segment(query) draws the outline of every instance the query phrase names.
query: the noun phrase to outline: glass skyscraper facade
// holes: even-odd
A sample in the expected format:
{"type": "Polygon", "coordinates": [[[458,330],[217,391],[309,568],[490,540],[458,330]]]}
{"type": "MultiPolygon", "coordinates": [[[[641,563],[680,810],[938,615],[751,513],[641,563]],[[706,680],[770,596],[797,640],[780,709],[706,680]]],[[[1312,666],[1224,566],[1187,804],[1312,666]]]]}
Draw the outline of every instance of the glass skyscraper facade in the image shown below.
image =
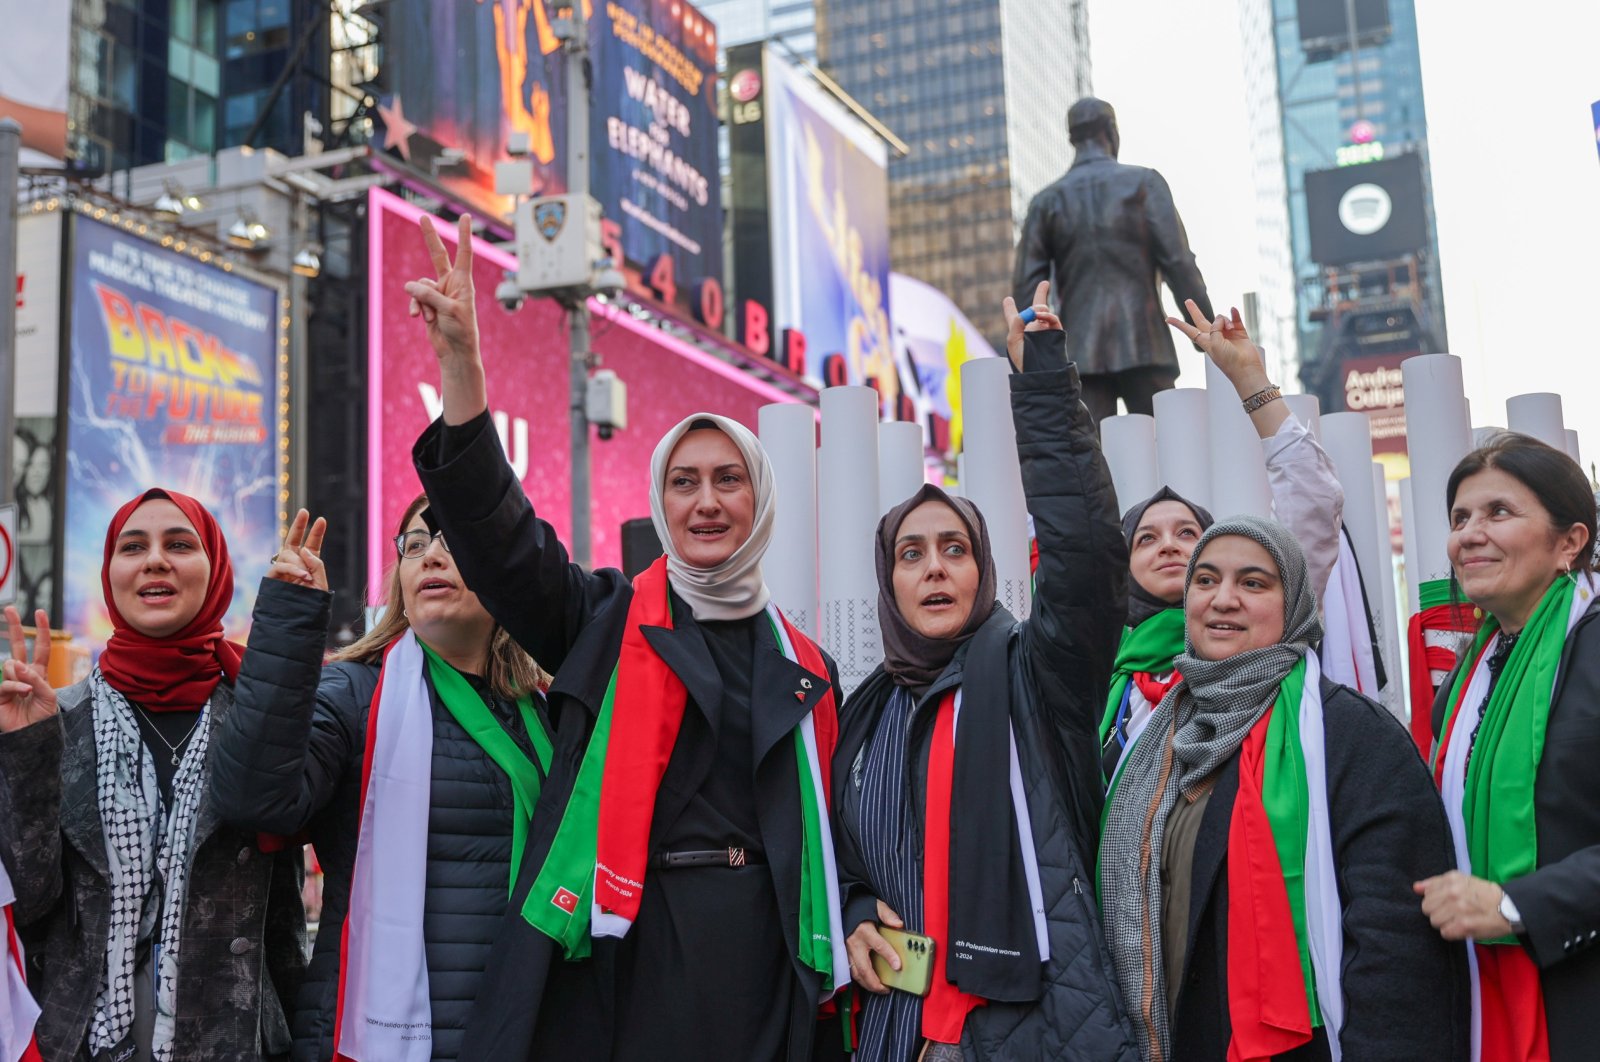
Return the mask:
{"type": "Polygon", "coordinates": [[[252,144],[296,156],[303,151],[303,114],[326,121],[329,9],[326,0],[73,0],[68,148],[76,168],[93,173],[112,172],[157,162],[176,161],[245,142],[287,66],[296,60],[297,70],[286,79],[252,144]],[[299,45],[309,29],[306,48],[299,45]]]}
{"type": "Polygon", "coordinates": [[[1091,90],[1086,12],[1080,0],[816,0],[817,55],[822,68],[908,145],[908,154],[889,163],[892,268],[930,284],[950,297],[998,348],[1004,338],[997,307],[1009,291],[1015,241],[1031,197],[1066,170],[1072,154],[1064,123],[1068,106],[1091,90]]]}
{"type": "Polygon", "coordinates": [[[1299,12],[1314,0],[1239,0],[1257,213],[1256,228],[1260,274],[1258,288],[1260,329],[1270,357],[1300,364],[1302,379],[1307,379],[1322,345],[1322,310],[1328,302],[1323,270],[1312,261],[1305,186],[1305,172],[1407,153],[1421,155],[1428,240],[1418,262],[1423,321],[1441,350],[1447,348],[1427,155],[1427,137],[1414,0],[1387,0],[1388,31],[1382,40],[1361,42],[1353,56],[1347,46],[1324,58],[1305,44],[1299,12]]]}

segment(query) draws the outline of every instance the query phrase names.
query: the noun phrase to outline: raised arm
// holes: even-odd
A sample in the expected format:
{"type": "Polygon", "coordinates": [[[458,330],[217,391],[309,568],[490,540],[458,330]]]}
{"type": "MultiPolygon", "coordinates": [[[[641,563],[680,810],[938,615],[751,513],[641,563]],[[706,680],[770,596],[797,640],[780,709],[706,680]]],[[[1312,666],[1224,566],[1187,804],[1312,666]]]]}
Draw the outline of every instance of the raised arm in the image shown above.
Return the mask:
{"type": "Polygon", "coordinates": [[[361,707],[345,696],[348,678],[341,670],[322,668],[332,602],[319,554],[324,525],[320,519],[306,538],[307,513],[302,509],[291,526],[288,537],[262,584],[256,601],[248,644],[236,683],[234,707],[220,720],[214,741],[211,793],[222,817],[242,829],[287,835],[301,832],[332,799],[349,765],[358,759],[362,750],[361,707]]]}
{"type": "Polygon", "coordinates": [[[443,415],[419,437],[412,456],[430,504],[427,518],[441,529],[464,580],[494,617],[547,671],[557,671],[578,634],[600,604],[624,585],[620,572],[587,573],[572,563],[551,526],[538,518],[509,465],[488,414],[486,380],[480,352],[473,283],[470,217],[464,215],[459,222],[458,249],[453,262],[428,217],[421,220],[422,235],[439,278],[406,283],[413,316],[421,316],[440,364],[443,415]]]}
{"type": "Polygon", "coordinates": [[[1292,416],[1281,396],[1262,402],[1275,389],[1266,372],[1264,354],[1250,337],[1237,309],[1208,321],[1204,310],[1192,299],[1185,303],[1190,321],[1168,318],[1168,323],[1183,333],[1217,365],[1232,386],[1241,403],[1257,403],[1249,415],[1262,443],[1273,503],[1273,517],[1291,531],[1302,546],[1318,602],[1322,601],[1339,553],[1343,492],[1330,458],[1307,429],[1292,416]]]}
{"type": "Polygon", "coordinates": [[[63,887],[60,821],[63,734],[57,698],[46,679],[50,652],[50,628],[43,610],[36,613],[35,652],[29,659],[20,618],[15,608],[5,608],[11,653],[0,674],[0,852],[16,892],[16,918],[25,926],[45,916],[54,907],[63,887]]]}
{"type": "Polygon", "coordinates": [[[1037,308],[1045,302],[1047,288],[1041,285],[1034,299],[1038,319],[1025,329],[1007,299],[1012,359],[1011,396],[1026,503],[1034,522],[1039,555],[1033,613],[1022,629],[1028,657],[1045,706],[1071,746],[1082,740],[1091,749],[1126,612],[1128,557],[1110,474],[1100,449],[1094,421],[1081,402],[1077,370],[1066,358],[1065,335],[1054,316],[1037,308]]]}

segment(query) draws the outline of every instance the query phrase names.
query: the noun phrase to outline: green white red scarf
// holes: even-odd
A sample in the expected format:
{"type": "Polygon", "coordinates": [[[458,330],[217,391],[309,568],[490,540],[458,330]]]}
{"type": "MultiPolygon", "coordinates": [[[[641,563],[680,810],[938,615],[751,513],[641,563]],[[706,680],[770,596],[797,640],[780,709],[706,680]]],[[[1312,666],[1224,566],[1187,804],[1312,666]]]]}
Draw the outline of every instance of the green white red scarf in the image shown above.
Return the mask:
{"type": "MultiPolygon", "coordinates": [[[[1477,877],[1503,884],[1538,869],[1535,787],[1560,660],[1570,631],[1590,606],[1599,587],[1593,576],[1557,579],[1546,592],[1513,646],[1490,695],[1489,657],[1501,631],[1492,615],[1485,618],[1452,685],[1433,766],[1455,841],[1458,865],[1477,877]]],[[[1549,1057],[1544,1001],[1536,965],[1514,937],[1477,941],[1471,951],[1474,1007],[1473,1059],[1526,1060],[1549,1057]]]]}
{"type": "MultiPolygon", "coordinates": [[[[521,914],[531,925],[560,943],[569,960],[589,956],[593,937],[625,937],[639,911],[648,861],[648,843],[658,790],[679,733],[687,702],[687,688],[643,637],[644,626],[672,627],[666,562],[663,557],[636,578],[620,654],[569,799],[548,854],[528,894],[521,914]]],[[[802,849],[798,931],[801,963],[820,974],[828,994],[849,982],[828,803],[832,756],[838,734],[836,704],[831,689],[793,731],[802,817],[802,849]]],[[[788,658],[814,674],[828,674],[822,651],[769,604],[765,610],[780,648],[788,658]]]]}
{"type": "MultiPolygon", "coordinates": [[[[1232,1033],[1228,1062],[1270,1059],[1308,1042],[1316,1026],[1326,1026],[1333,1062],[1341,1059],[1338,1031],[1343,1025],[1342,969],[1342,910],[1336,882],[1327,793],[1324,718],[1317,656],[1308,650],[1283,680],[1273,704],[1249,730],[1240,749],[1239,786],[1230,819],[1227,862],[1228,918],[1227,997],[1232,1033]]],[[[1106,806],[1110,812],[1134,746],[1144,740],[1165,741],[1171,733],[1173,708],[1158,709],[1156,729],[1148,727],[1133,741],[1111,783],[1106,806]]],[[[1156,999],[1160,1028],[1165,1029],[1164,1001],[1156,999]]]]}
{"type": "MultiPolygon", "coordinates": [[[[1155,613],[1136,626],[1124,629],[1114,664],[1106,706],[1099,728],[1099,746],[1104,749],[1118,725],[1124,699],[1131,685],[1138,689],[1135,676],[1139,674],[1154,676],[1172,673],[1175,658],[1184,651],[1185,619],[1182,608],[1168,608],[1155,613]]],[[[1148,698],[1141,698],[1139,717],[1134,719],[1131,705],[1127,729],[1127,744],[1131,746],[1156,707],[1148,698]]]]}
{"type": "Polygon", "coordinates": [[[39,1062],[40,1055],[33,1039],[33,1031],[41,1010],[27,989],[23,949],[15,929],[13,913],[15,894],[4,865],[0,864],[0,938],[0,1062],[39,1062]]]}
{"type": "Polygon", "coordinates": [[[516,701],[538,765],[515,742],[463,675],[437,656],[409,630],[387,648],[367,719],[357,850],[342,937],[334,1048],[336,1062],[426,1062],[433,1057],[430,993],[423,932],[433,741],[433,713],[427,678],[453,718],[507,776],[513,791],[512,842],[509,886],[514,884],[531,818],[551,756],[551,743],[528,693],[516,701]]]}

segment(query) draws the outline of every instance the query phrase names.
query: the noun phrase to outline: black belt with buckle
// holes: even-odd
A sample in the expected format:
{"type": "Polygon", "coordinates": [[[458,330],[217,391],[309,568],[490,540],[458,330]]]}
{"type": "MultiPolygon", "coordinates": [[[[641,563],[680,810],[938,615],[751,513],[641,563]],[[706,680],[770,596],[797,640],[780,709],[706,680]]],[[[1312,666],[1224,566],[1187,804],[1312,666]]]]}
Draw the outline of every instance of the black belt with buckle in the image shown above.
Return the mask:
{"type": "Polygon", "coordinates": [[[654,866],[664,869],[695,867],[737,867],[767,863],[764,852],[740,847],[728,847],[719,849],[655,853],[651,861],[654,866]]]}

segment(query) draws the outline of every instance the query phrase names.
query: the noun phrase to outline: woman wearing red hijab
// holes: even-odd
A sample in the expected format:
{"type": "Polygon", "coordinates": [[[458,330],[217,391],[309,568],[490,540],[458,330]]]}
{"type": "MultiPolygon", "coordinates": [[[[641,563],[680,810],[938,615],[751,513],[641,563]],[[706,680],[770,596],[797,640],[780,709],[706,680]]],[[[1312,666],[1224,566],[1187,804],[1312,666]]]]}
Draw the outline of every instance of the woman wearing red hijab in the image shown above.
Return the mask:
{"type": "Polygon", "coordinates": [[[56,694],[47,684],[48,626],[44,612],[37,613],[40,648],[30,665],[23,656],[20,618],[7,608],[14,660],[5,663],[0,686],[0,839],[16,890],[15,921],[28,957],[28,980],[42,1010],[34,1033],[43,1061],[190,1062],[278,1058],[290,1047],[283,1005],[303,964],[304,923],[299,898],[299,849],[263,850],[254,836],[226,827],[209,806],[207,752],[215,719],[229,710],[242,651],[223,637],[222,619],[232,599],[233,573],[222,531],[200,502],[172,491],[151,488],[119,509],[107,530],[101,581],[114,632],[89,678],[56,694]]]}

